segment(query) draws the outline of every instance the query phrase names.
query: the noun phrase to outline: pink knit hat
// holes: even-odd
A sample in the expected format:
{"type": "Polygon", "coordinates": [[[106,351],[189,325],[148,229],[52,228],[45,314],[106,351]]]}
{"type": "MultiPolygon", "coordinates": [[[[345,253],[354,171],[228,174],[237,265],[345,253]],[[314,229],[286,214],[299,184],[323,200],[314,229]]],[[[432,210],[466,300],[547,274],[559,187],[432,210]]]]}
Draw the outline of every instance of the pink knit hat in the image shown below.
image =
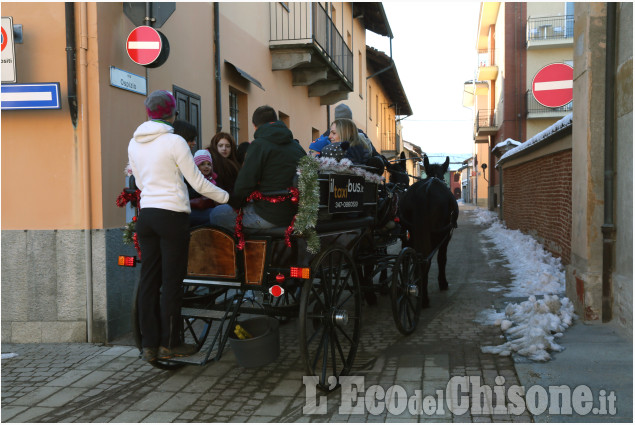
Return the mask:
{"type": "Polygon", "coordinates": [[[197,150],[194,156],[194,161],[198,167],[201,163],[205,161],[210,161],[208,162],[213,163],[211,155],[208,150],[197,150]]]}
{"type": "Polygon", "coordinates": [[[153,92],[146,98],[145,103],[147,114],[150,119],[165,119],[174,115],[176,110],[176,101],[174,97],[170,92],[163,90],[158,90],[153,92]]]}

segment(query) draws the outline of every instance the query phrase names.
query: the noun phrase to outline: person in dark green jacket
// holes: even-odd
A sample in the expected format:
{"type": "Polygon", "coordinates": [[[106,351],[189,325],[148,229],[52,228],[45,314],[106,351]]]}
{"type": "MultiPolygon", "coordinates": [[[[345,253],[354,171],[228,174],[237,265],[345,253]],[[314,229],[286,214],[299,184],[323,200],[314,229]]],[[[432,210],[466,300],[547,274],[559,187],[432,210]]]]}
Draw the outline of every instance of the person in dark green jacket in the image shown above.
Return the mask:
{"type": "Polygon", "coordinates": [[[288,200],[274,204],[264,200],[258,200],[247,203],[246,200],[256,189],[262,193],[285,190],[292,185],[299,160],[307,154],[283,122],[279,121],[275,109],[265,105],[256,109],[252,117],[252,122],[256,130],[254,135],[255,139],[250,145],[248,154],[239,173],[235,184],[233,193],[227,205],[220,205],[212,210],[210,217],[211,224],[233,230],[235,226],[237,213],[233,210],[242,207],[243,211],[243,226],[247,228],[268,228],[289,225],[298,208],[288,200]]]}

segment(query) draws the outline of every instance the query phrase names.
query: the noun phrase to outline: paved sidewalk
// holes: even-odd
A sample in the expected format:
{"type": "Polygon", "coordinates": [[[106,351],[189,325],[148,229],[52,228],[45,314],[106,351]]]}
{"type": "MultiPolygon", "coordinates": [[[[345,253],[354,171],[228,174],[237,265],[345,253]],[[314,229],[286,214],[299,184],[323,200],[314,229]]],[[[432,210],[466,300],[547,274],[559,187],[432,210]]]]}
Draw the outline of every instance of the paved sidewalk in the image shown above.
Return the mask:
{"type": "Polygon", "coordinates": [[[389,296],[380,296],[378,307],[364,306],[360,348],[351,374],[363,380],[367,404],[357,404],[361,411],[352,413],[345,405],[350,398],[341,390],[334,391],[318,402],[325,413],[310,414],[303,412],[309,405],[298,344],[297,320],[281,326],[281,355],[277,361],[256,370],[239,367],[231,350],[227,347],[222,360],[202,367],[190,366],[174,371],[158,370],[138,359],[138,349],[127,345],[106,346],[91,344],[2,344],[2,353],[17,352],[17,357],[2,361],[2,402],[1,421],[6,422],[429,422],[533,422],[595,421],[602,422],[632,421],[632,344],[617,334],[608,334],[602,325],[595,328],[592,339],[590,329],[581,324],[574,325],[559,342],[567,348],[550,362],[536,363],[522,359],[481,353],[480,346],[499,344],[502,336],[498,327],[482,325],[475,320],[481,311],[501,303],[501,297],[487,288],[508,285],[511,279],[503,260],[480,235],[481,226],[473,224],[469,207],[462,206],[460,221],[450,246],[448,266],[449,291],[441,293],[436,283],[436,264],[430,274],[431,308],[424,310],[417,330],[407,338],[398,333],[392,319],[389,296]],[[398,408],[400,391],[409,398],[418,391],[430,402],[445,394],[449,381],[466,376],[478,379],[481,385],[508,390],[511,386],[589,385],[596,395],[599,388],[617,392],[617,415],[561,416],[533,415],[526,410],[518,414],[494,413],[473,408],[451,409],[442,397],[442,407],[426,405],[420,411],[398,408]],[[368,391],[373,386],[384,391],[395,385],[394,397],[368,391]],[[381,404],[387,398],[389,407],[381,404]]]}

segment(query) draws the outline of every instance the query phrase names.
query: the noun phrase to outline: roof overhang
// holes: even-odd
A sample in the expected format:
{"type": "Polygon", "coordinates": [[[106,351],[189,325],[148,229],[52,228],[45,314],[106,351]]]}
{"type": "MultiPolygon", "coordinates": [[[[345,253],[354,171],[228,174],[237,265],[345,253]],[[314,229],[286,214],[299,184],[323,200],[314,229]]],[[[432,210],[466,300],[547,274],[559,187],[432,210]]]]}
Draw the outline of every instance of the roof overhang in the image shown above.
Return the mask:
{"type": "Polygon", "coordinates": [[[367,64],[370,64],[372,69],[385,71],[377,74],[375,78],[377,78],[391,100],[396,104],[395,115],[412,115],[413,113],[405,92],[400,80],[394,61],[384,53],[370,46],[366,46],[366,56],[367,64]]]}
{"type": "Polygon", "coordinates": [[[382,36],[393,38],[393,34],[390,27],[382,2],[353,2],[353,16],[356,18],[362,18],[366,29],[382,36]]]}

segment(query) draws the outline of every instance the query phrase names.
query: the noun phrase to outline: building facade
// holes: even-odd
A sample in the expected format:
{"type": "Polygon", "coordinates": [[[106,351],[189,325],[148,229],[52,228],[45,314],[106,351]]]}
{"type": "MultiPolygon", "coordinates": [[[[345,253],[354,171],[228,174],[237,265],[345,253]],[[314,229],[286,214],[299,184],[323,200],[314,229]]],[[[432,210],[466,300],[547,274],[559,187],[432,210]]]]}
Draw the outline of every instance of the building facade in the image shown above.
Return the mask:
{"type": "MultiPolygon", "coordinates": [[[[199,128],[198,147],[205,148],[218,130],[232,133],[238,143],[254,139],[250,116],[259,105],[271,104],[306,150],[313,139],[328,128],[335,103],[346,101],[362,129],[369,101],[365,30],[393,37],[381,3],[230,3],[151,3],[148,17],[145,3],[32,3],[16,2],[3,4],[3,16],[12,17],[14,28],[20,24],[24,35],[15,44],[16,83],[58,82],[61,101],[60,109],[2,109],[2,342],[109,341],[129,331],[131,301],[139,270],[116,266],[117,254],[134,255],[134,248],[122,243],[122,228],[127,221],[125,210],[114,205],[126,182],[127,145],[136,127],[145,120],[144,95],[160,88],[172,91],[178,100],[179,117],[195,124],[199,128]],[[169,40],[169,57],[160,67],[145,67],[132,62],[126,51],[126,39],[135,26],[152,25],[169,40]],[[134,92],[125,79],[138,82],[134,92]]],[[[387,118],[393,125],[399,111],[387,118]]]]}
{"type": "Polygon", "coordinates": [[[483,2],[480,9],[476,48],[478,61],[475,79],[465,83],[463,104],[474,109],[474,133],[476,166],[475,203],[497,212],[501,206],[500,177],[495,165],[498,158],[493,150],[498,144],[508,139],[523,142],[553,124],[571,111],[572,103],[556,108],[545,107],[536,100],[531,90],[533,79],[543,67],[555,63],[573,64],[573,3],[556,2],[552,3],[532,2],[521,3],[483,2]]]}

